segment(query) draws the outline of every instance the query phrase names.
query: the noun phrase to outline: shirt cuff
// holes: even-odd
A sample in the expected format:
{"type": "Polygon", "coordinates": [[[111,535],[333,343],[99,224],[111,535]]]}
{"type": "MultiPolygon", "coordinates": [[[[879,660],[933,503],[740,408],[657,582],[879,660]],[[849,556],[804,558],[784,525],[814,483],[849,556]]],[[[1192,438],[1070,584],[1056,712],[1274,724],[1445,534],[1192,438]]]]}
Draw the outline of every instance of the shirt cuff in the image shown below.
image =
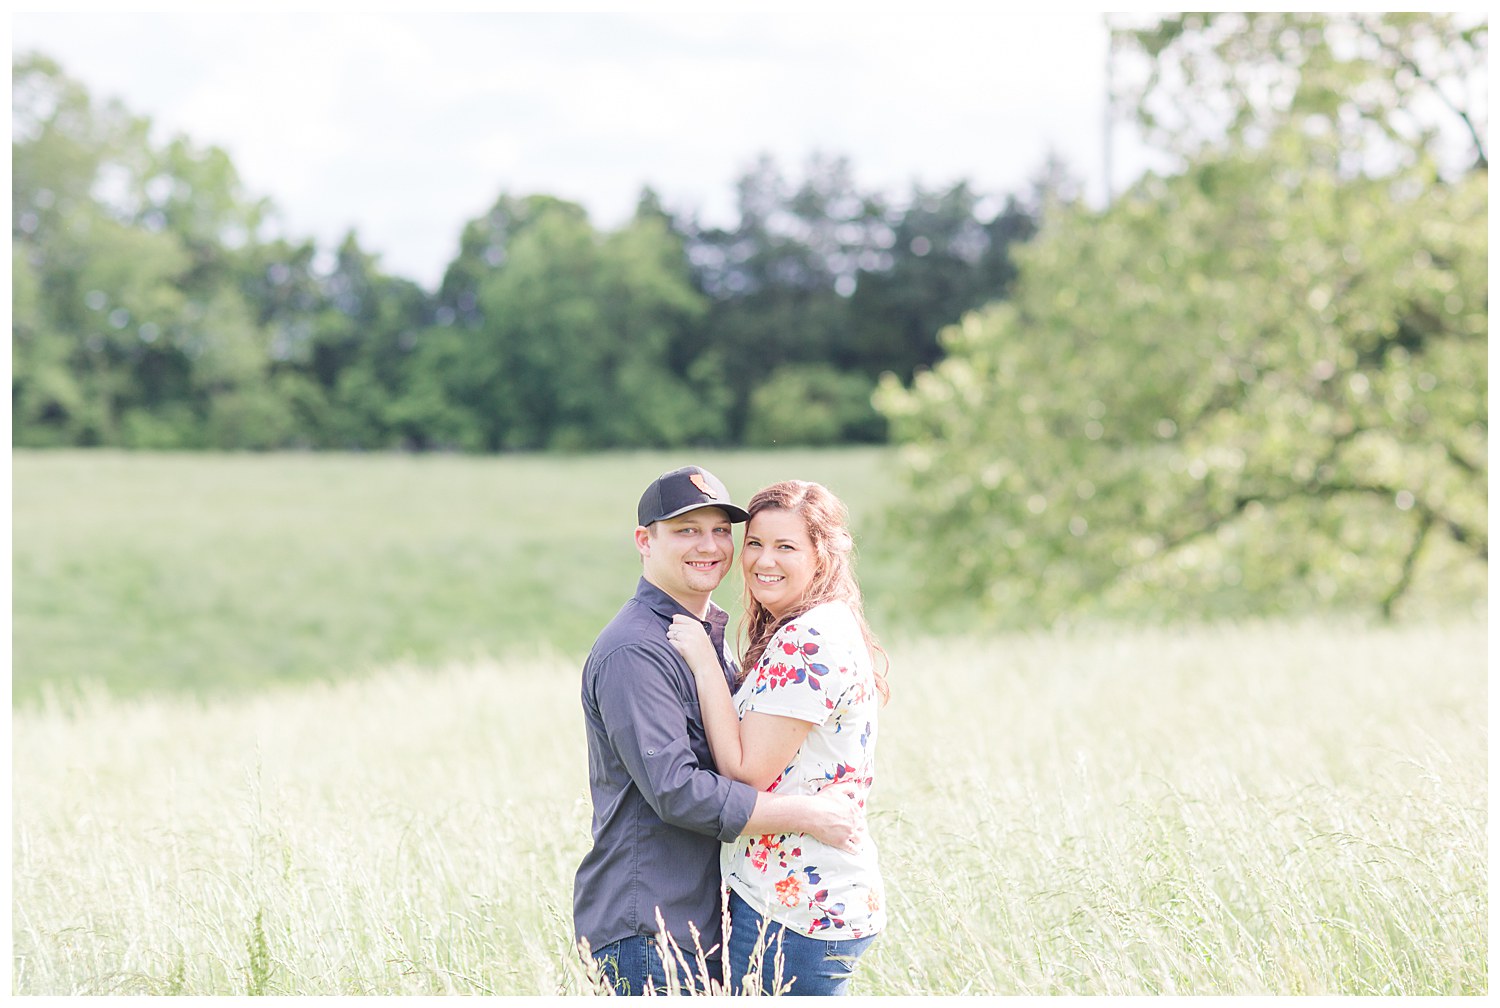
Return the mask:
{"type": "Polygon", "coordinates": [[[740,836],[753,813],[758,794],[753,788],[743,782],[731,780],[729,789],[719,815],[720,831],[718,838],[721,843],[732,843],[740,836]]]}

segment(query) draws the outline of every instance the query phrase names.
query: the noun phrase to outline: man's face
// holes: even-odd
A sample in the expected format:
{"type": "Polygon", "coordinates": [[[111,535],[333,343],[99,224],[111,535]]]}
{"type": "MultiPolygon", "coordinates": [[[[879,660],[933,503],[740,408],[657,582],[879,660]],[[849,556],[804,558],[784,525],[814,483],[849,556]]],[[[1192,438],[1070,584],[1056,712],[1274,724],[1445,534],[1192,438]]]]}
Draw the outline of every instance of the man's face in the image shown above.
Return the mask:
{"type": "Polygon", "coordinates": [[[728,514],[718,507],[705,507],[653,523],[647,527],[636,527],[636,544],[643,558],[644,577],[690,609],[700,608],[730,570],[734,554],[732,527],[728,514]]]}

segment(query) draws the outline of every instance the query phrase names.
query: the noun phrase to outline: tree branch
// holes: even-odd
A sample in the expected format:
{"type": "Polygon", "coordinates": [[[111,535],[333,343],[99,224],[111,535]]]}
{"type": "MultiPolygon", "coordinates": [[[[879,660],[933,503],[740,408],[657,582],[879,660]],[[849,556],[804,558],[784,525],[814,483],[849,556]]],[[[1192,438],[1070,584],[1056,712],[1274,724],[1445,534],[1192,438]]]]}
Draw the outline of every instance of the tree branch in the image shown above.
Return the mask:
{"type": "Polygon", "coordinates": [[[1456,466],[1471,475],[1481,475],[1481,470],[1479,465],[1461,454],[1452,444],[1443,444],[1444,451],[1449,460],[1456,466]]]}
{"type": "MultiPolygon", "coordinates": [[[[1457,520],[1446,515],[1421,500],[1414,500],[1413,506],[1420,515],[1443,528],[1454,541],[1473,550],[1478,558],[1487,563],[1487,533],[1467,528],[1457,520]]],[[[1346,482],[1324,484],[1329,493],[1316,496],[1330,496],[1341,493],[1374,495],[1389,498],[1394,497],[1401,490],[1388,486],[1346,482]]]]}
{"type": "Polygon", "coordinates": [[[1401,573],[1392,589],[1380,602],[1382,618],[1387,621],[1391,619],[1394,605],[1409,588],[1416,562],[1434,522],[1434,518],[1430,510],[1422,515],[1411,547],[1403,561],[1401,573]]]}
{"type": "MultiPolygon", "coordinates": [[[[1253,503],[1270,507],[1300,498],[1330,498],[1346,494],[1373,495],[1392,500],[1399,491],[1393,487],[1344,481],[1338,482],[1328,481],[1236,496],[1230,506],[1220,512],[1209,515],[1197,525],[1164,540],[1160,552],[1171,553],[1196,540],[1212,533],[1237,518],[1253,503]]],[[[1487,534],[1469,528],[1425,503],[1418,500],[1413,506],[1421,522],[1421,536],[1405,560],[1401,576],[1381,604],[1382,612],[1388,616],[1391,607],[1408,588],[1416,558],[1416,553],[1433,527],[1440,527],[1457,543],[1472,549],[1478,558],[1487,564],[1487,534]]],[[[1123,568],[1116,577],[1123,576],[1123,568]]]]}
{"type": "Polygon", "coordinates": [[[1384,51],[1394,56],[1399,64],[1410,72],[1432,92],[1462,121],[1471,138],[1477,153],[1476,168],[1487,171],[1487,155],[1484,139],[1466,110],[1458,107],[1437,85],[1408,54],[1390,44],[1366,22],[1360,21],[1360,27],[1364,34],[1371,39],[1384,51]]]}

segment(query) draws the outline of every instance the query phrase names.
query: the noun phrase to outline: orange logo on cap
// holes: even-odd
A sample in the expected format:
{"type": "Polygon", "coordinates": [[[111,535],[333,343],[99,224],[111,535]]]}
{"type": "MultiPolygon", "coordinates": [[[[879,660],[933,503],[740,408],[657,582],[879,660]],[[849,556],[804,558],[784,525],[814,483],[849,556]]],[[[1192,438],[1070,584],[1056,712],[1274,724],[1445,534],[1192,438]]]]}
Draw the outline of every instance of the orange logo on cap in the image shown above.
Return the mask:
{"type": "Polygon", "coordinates": [[[707,497],[711,499],[717,499],[715,494],[706,483],[701,474],[695,473],[689,475],[690,481],[707,497]]]}

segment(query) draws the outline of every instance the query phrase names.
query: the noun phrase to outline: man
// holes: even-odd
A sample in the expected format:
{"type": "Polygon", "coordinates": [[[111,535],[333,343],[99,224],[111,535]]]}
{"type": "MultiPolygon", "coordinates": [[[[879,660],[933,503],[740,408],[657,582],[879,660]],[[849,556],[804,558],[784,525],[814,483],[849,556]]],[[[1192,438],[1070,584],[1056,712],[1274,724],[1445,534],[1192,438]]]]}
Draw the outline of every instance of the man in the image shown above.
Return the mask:
{"type": "Polygon", "coordinates": [[[574,900],[575,929],[618,994],[642,994],[647,983],[665,987],[665,971],[657,947],[658,920],[691,964],[701,947],[713,977],[721,976],[720,844],[743,834],[806,832],[829,844],[854,849],[861,821],[851,793],[830,791],[812,797],[765,794],[715,773],[692,674],[665,636],[675,613],[700,620],[716,646],[731,686],[738,672],[723,643],[728,617],[709,597],[731,568],[734,555],[732,524],[746,521],[749,514],[732,503],[722,482],[701,467],[689,466],[663,474],[640,497],[634,540],[644,568],[635,594],[599,635],[582,671],[582,701],[588,747],[593,845],[576,872],[574,900]]]}

